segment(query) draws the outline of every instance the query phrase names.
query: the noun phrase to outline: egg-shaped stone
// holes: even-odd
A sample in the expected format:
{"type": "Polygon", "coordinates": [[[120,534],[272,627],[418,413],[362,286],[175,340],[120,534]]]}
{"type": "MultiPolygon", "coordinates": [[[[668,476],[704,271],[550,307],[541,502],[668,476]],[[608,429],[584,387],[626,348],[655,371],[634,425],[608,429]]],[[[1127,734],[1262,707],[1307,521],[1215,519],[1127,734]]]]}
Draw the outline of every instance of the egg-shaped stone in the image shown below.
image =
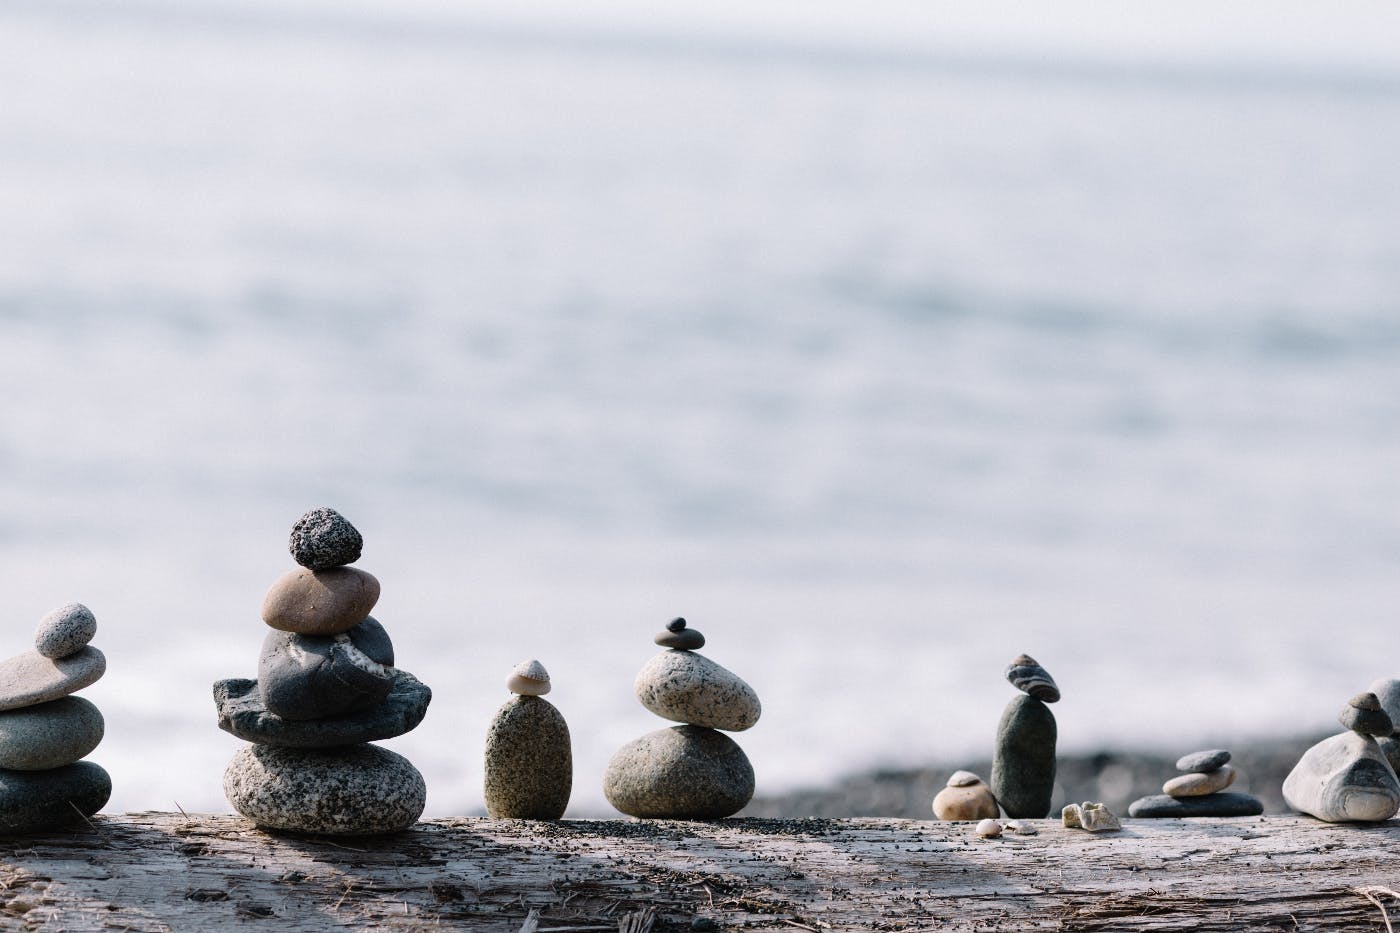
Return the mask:
{"type": "Polygon", "coordinates": [[[636,677],[634,689],[639,701],[651,712],[666,719],[698,726],[729,731],[742,731],[754,726],[761,714],[761,706],[757,695],[749,685],[733,673],[702,655],[682,650],[671,650],[656,655],[645,664],[636,677]]]}
{"type": "Polygon", "coordinates": [[[262,620],[274,629],[308,635],[336,635],[358,626],[369,614],[380,596],[380,584],[374,576],[362,570],[343,566],[320,570],[297,568],[280,577],[267,592],[262,607],[262,620]]]}
{"type": "Polygon", "coordinates": [[[39,622],[35,636],[35,651],[44,657],[52,659],[67,657],[79,651],[94,638],[97,627],[95,616],[89,608],[79,603],[71,603],[48,612],[39,622]]]}
{"type": "Polygon", "coordinates": [[[520,695],[513,698],[498,710],[489,728],[486,741],[484,794],[488,817],[557,820],[564,815],[571,793],[573,771],[570,734],[566,722],[557,708],[539,696],[520,695]]]}

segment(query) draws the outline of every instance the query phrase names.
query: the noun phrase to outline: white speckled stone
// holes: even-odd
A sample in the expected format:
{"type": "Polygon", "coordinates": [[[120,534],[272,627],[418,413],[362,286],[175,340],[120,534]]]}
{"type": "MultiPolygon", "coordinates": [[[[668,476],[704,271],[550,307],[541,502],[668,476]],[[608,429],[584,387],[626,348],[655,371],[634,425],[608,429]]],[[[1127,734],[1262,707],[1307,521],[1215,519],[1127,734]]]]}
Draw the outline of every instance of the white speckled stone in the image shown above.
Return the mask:
{"type": "Polygon", "coordinates": [[[425,805],[426,789],[422,776],[406,758],[379,747],[367,744],[327,749],[301,749],[254,745],[243,748],[234,757],[224,774],[224,791],[230,803],[241,814],[263,828],[330,835],[364,835],[397,832],[415,824],[425,805]]]}
{"type": "Polygon", "coordinates": [[[66,657],[79,651],[91,641],[96,634],[97,622],[91,610],[79,603],[71,603],[47,613],[39,622],[35,636],[35,651],[44,657],[54,659],[66,657]]]}
{"type": "Polygon", "coordinates": [[[69,696],[38,705],[0,712],[0,769],[39,771],[57,768],[79,761],[96,748],[104,736],[104,720],[97,707],[85,698],[69,696]]]}
{"type": "Polygon", "coordinates": [[[687,650],[668,650],[651,658],[637,675],[634,686],[636,696],[647,709],[665,719],[698,726],[729,731],[743,731],[754,725],[762,714],[759,699],[751,687],[736,675],[706,657],[687,650]]]}
{"type": "Polygon", "coordinates": [[[1282,791],[1285,801],[1296,810],[1328,822],[1367,822],[1387,820],[1400,809],[1400,781],[1374,738],[1349,731],[1324,740],[1307,750],[1283,783],[1282,791]]]}
{"type": "Polygon", "coordinates": [[[94,683],[104,674],[106,666],[105,656],[97,649],[89,645],[66,657],[55,659],[46,658],[35,651],[28,651],[0,662],[0,710],[17,709],[59,699],[94,683]]]}

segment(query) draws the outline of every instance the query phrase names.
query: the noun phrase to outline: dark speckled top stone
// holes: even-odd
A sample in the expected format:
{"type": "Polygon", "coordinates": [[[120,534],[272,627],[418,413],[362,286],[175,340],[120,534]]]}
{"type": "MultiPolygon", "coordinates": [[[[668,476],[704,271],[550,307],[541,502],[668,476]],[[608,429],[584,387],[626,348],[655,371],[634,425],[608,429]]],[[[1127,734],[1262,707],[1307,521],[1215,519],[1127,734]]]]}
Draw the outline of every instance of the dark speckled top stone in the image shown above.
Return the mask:
{"type": "Polygon", "coordinates": [[[334,509],[322,507],[306,512],[294,525],[290,534],[289,549],[293,558],[298,564],[314,570],[350,564],[360,559],[363,543],[362,536],[354,526],[334,509]]]}

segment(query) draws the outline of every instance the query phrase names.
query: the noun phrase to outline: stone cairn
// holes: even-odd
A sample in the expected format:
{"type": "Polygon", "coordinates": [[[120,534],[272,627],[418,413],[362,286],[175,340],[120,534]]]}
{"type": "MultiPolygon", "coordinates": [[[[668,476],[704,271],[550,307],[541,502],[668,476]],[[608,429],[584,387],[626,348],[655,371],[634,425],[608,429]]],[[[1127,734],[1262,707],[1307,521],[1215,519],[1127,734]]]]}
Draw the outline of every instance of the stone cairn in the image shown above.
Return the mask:
{"type": "Polygon", "coordinates": [[[741,810],[751,799],[755,784],[753,768],[742,749],[719,730],[742,731],[756,724],[761,712],[758,696],[749,685],[728,670],[695,652],[705,644],[705,637],[677,617],[653,640],[667,650],[649,660],[638,674],[633,688],[641,704],[656,715],[685,725],[656,730],[622,747],[612,758],[605,772],[604,791],[611,804],[622,813],[641,818],[710,819],[727,817],[741,810]]]}
{"type": "Polygon", "coordinates": [[[105,655],[89,644],[96,632],[96,618],[88,608],[75,602],[48,613],[37,626],[34,649],[0,662],[0,833],[44,832],[82,824],[107,803],[111,792],[111,778],[101,766],[81,759],[94,750],[104,736],[104,719],[95,704],[71,694],[100,680],[106,669],[105,655]]]}
{"type": "Polygon", "coordinates": [[[220,728],[253,744],[238,751],[224,773],[224,793],[237,811],[262,828],[322,834],[353,835],[395,832],[413,825],[424,809],[426,789],[422,776],[406,758],[370,743],[404,734],[422,722],[432,691],[409,673],[395,668],[393,646],[383,626],[368,614],[377,601],[381,586],[371,574],[346,566],[360,558],[362,535],[336,511],[320,507],[307,513],[293,526],[289,550],[300,567],[277,579],[265,597],[261,616],[271,630],[263,642],[256,680],[228,679],[214,683],[220,728]]]}
{"type": "Polygon", "coordinates": [[[950,776],[946,785],[933,799],[932,808],[936,818],[941,821],[964,821],[990,819],[995,820],[1000,814],[998,803],[991,790],[976,773],[960,769],[950,776]]]}
{"type": "Polygon", "coordinates": [[[1176,769],[1184,773],[1165,781],[1162,794],[1145,796],[1133,802],[1128,811],[1130,818],[1234,817],[1260,815],[1263,811],[1263,803],[1251,795],[1225,791],[1236,779],[1236,769],[1230,764],[1231,752],[1225,749],[1211,749],[1189,753],[1177,760],[1176,769]]]}
{"type": "Polygon", "coordinates": [[[1012,661],[1005,673],[1006,679],[1022,692],[1009,703],[999,723],[991,779],[991,792],[1009,817],[1044,819],[1050,812],[1055,779],[1057,727],[1054,716],[1046,704],[1057,702],[1062,695],[1048,672],[1029,655],[1022,654],[1012,661]]]}
{"type": "Polygon", "coordinates": [[[572,782],[572,761],[570,733],[562,714],[542,696],[552,690],[549,674],[537,659],[519,664],[507,679],[506,686],[514,696],[496,712],[488,731],[485,754],[485,800],[488,816],[495,818],[541,819],[554,820],[562,817],[570,798],[572,782]]]}
{"type": "Polygon", "coordinates": [[[1284,800],[1296,810],[1328,822],[1366,822],[1387,820],[1400,810],[1400,780],[1377,741],[1377,737],[1391,737],[1395,731],[1392,722],[1373,691],[1353,696],[1338,718],[1347,731],[1324,740],[1308,749],[1285,780],[1282,789],[1284,800]]]}

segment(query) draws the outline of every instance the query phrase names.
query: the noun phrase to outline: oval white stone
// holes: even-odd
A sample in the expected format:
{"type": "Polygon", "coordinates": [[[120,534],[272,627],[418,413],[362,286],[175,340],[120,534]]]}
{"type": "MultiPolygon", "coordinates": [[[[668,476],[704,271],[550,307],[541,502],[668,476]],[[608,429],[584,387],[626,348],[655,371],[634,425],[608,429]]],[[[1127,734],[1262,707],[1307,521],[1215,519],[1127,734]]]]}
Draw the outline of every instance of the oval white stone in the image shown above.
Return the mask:
{"type": "Polygon", "coordinates": [[[762,714],[758,696],[749,685],[731,672],[702,655],[687,650],[668,650],[654,657],[646,663],[638,674],[634,686],[639,701],[654,714],[673,721],[728,731],[743,731],[754,725],[762,714]]]}

